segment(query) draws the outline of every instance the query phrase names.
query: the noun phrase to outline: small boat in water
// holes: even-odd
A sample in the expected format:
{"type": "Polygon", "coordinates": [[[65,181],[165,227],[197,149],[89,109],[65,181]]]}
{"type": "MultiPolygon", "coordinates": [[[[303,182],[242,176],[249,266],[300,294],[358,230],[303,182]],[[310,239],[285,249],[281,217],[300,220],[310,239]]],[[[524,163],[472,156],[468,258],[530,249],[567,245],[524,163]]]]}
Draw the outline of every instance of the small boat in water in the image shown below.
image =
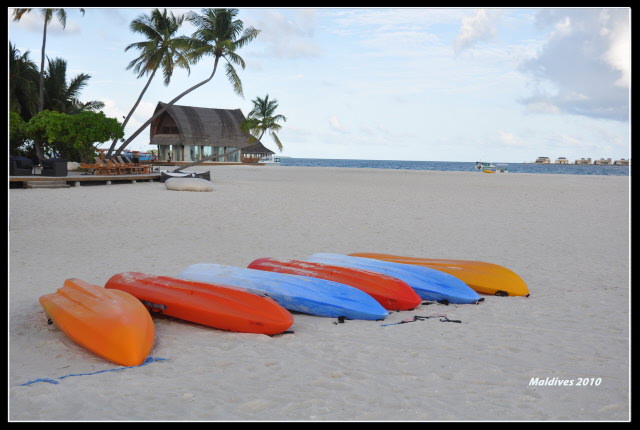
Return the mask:
{"type": "Polygon", "coordinates": [[[475,169],[480,170],[485,173],[495,173],[496,171],[496,166],[488,162],[484,162],[478,161],[475,165],[475,169]]]}
{"type": "Polygon", "coordinates": [[[180,178],[198,178],[205,179],[210,181],[210,171],[201,172],[181,171],[183,172],[167,171],[162,170],[161,172],[160,182],[164,183],[167,179],[179,177],[180,178]]]}
{"type": "Polygon", "coordinates": [[[475,163],[475,169],[480,170],[484,173],[495,173],[497,172],[504,173],[508,172],[508,165],[503,163],[496,163],[495,165],[491,163],[479,161],[475,163]]]}

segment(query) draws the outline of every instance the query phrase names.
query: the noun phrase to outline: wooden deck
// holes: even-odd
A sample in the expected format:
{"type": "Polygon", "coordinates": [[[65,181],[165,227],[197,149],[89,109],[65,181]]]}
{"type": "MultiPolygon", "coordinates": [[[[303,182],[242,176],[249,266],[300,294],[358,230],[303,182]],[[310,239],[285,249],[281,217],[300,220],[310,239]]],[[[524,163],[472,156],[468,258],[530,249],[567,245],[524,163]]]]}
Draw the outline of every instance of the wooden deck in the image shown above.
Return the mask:
{"type": "Polygon", "coordinates": [[[28,188],[42,186],[58,187],[78,186],[88,183],[98,183],[111,184],[115,182],[128,182],[135,183],[139,181],[155,181],[160,180],[160,173],[140,174],[104,175],[100,175],[86,174],[74,172],[69,172],[67,176],[59,177],[35,175],[29,176],[8,176],[10,184],[18,188],[21,183],[23,188],[28,188]]]}
{"type": "MultiPolygon", "coordinates": [[[[66,177],[57,177],[36,175],[28,176],[8,176],[11,188],[19,188],[21,184],[23,188],[50,187],[60,187],[79,186],[85,183],[98,183],[111,184],[115,182],[130,182],[135,183],[138,181],[159,181],[161,176],[159,172],[147,174],[96,175],[83,173],[74,171],[70,171],[66,177]]],[[[200,166],[205,167],[230,165],[261,166],[265,163],[220,162],[203,162],[187,170],[196,170],[200,166]]],[[[193,163],[189,161],[172,161],[170,162],[156,161],[148,164],[152,164],[157,171],[164,167],[167,170],[172,170],[181,166],[193,163]]]]}

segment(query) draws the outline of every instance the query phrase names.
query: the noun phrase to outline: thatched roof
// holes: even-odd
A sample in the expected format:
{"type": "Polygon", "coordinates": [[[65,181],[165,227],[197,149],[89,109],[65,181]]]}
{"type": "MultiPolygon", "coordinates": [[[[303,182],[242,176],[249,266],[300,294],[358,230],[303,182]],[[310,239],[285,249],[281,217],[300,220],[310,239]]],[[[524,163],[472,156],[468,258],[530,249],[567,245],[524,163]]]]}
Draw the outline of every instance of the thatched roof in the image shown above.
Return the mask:
{"type": "MultiPolygon", "coordinates": [[[[245,118],[240,109],[222,109],[172,105],[158,118],[151,123],[151,145],[170,145],[174,144],[193,145],[222,146],[241,148],[257,145],[257,151],[262,147],[264,151],[257,152],[252,150],[253,153],[273,153],[258,142],[250,138],[249,134],[242,131],[240,127],[245,118]],[[165,115],[169,115],[177,126],[179,134],[159,134],[153,132],[158,128],[153,126],[161,121],[165,115]]],[[[168,105],[159,101],[155,111],[156,112],[168,105]]]]}
{"type": "Polygon", "coordinates": [[[244,154],[274,154],[276,153],[272,151],[265,147],[264,146],[261,142],[257,141],[255,141],[257,142],[241,149],[244,154]]]}

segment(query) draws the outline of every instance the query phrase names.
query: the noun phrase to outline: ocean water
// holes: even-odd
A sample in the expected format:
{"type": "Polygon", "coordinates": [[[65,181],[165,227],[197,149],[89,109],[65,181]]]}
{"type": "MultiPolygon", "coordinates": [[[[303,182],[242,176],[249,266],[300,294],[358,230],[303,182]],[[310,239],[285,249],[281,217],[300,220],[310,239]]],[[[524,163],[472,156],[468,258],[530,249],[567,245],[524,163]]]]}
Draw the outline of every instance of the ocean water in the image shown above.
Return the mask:
{"type": "MultiPolygon", "coordinates": [[[[449,171],[462,171],[479,172],[475,167],[475,162],[420,161],[376,160],[332,159],[300,158],[281,158],[281,166],[334,167],[369,168],[418,170],[449,171]]],[[[630,166],[624,166],[573,165],[518,163],[492,163],[505,168],[511,173],[567,174],[588,175],[630,176],[630,166]]],[[[503,174],[498,172],[495,174],[503,174]]]]}

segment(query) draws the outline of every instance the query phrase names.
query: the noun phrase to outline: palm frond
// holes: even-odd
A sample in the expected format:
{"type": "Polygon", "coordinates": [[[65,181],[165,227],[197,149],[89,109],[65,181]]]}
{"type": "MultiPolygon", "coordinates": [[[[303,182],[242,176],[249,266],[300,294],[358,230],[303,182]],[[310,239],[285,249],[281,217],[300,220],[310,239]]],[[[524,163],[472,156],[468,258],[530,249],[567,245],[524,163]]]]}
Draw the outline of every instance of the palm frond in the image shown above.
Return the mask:
{"type": "Polygon", "coordinates": [[[236,72],[234,67],[228,61],[225,65],[225,73],[229,81],[232,85],[234,92],[242,97],[244,97],[241,81],[236,72]]]}
{"type": "Polygon", "coordinates": [[[283,146],[279,138],[278,137],[275,133],[271,132],[270,134],[271,134],[279,150],[281,151],[283,150],[283,146]]]}

